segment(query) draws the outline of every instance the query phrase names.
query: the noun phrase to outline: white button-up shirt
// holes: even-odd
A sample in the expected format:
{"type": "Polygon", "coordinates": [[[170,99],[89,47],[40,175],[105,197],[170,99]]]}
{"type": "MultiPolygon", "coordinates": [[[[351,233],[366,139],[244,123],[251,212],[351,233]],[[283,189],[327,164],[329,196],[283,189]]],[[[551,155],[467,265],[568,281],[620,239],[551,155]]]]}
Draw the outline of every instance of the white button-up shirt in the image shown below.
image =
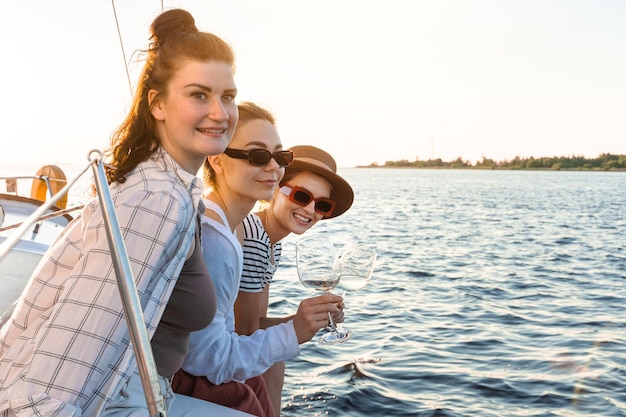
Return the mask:
{"type": "Polygon", "coordinates": [[[249,336],[238,335],[235,330],[234,305],[238,293],[243,263],[243,252],[241,244],[232,233],[222,210],[214,203],[207,200],[204,204],[222,217],[223,224],[209,217],[202,217],[202,245],[205,262],[212,277],[217,297],[217,310],[213,321],[204,329],[191,333],[188,353],[181,368],[192,375],[204,376],[212,383],[217,385],[232,381],[243,382],[248,379],[262,374],[275,363],[288,360],[300,354],[299,346],[292,320],[264,329],[259,329],[249,336]]]}

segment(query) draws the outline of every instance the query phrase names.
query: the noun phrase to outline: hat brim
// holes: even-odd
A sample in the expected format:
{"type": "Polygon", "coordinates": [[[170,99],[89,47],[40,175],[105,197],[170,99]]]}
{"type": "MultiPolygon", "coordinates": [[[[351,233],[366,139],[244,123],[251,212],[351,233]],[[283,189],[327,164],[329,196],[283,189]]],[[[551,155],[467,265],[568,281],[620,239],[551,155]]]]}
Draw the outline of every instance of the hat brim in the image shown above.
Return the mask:
{"type": "Polygon", "coordinates": [[[353,190],[347,181],[327,168],[295,158],[294,160],[286,169],[287,171],[291,170],[308,171],[312,172],[326,179],[331,185],[332,190],[330,197],[336,203],[334,211],[330,216],[324,217],[325,219],[337,217],[347,211],[352,205],[354,198],[353,190]]]}

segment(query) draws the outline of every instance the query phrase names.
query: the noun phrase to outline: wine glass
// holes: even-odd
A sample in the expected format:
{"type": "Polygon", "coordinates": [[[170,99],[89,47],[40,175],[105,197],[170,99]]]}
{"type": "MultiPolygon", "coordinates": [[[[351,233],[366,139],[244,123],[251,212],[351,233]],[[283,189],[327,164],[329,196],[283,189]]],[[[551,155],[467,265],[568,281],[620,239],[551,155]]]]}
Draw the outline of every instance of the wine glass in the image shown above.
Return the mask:
{"type": "MultiPolygon", "coordinates": [[[[296,249],[296,263],[299,278],[303,286],[307,287],[319,292],[328,293],[336,286],[340,279],[340,267],[334,246],[331,241],[321,235],[312,235],[299,240],[295,243],[296,249]]],[[[331,344],[344,342],[350,338],[351,334],[339,332],[329,311],[329,318],[330,330],[319,339],[319,343],[331,344]]]]}
{"type": "MultiPolygon", "coordinates": [[[[361,289],[367,285],[370,281],[377,256],[377,251],[373,248],[368,246],[358,245],[354,243],[350,243],[342,253],[339,258],[341,273],[339,286],[344,290],[342,296],[345,300],[345,295],[346,291],[356,291],[361,289]]],[[[352,333],[351,331],[343,328],[343,326],[339,326],[338,332],[348,333],[352,333]]]]}

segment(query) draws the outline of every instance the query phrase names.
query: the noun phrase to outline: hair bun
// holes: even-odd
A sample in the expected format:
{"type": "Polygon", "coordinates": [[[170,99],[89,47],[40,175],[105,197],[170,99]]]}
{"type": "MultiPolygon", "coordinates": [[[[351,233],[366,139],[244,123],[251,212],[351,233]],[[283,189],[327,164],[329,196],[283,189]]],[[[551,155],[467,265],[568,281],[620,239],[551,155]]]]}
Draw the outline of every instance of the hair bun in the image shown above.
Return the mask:
{"type": "Polygon", "coordinates": [[[193,16],[185,10],[181,9],[173,9],[163,13],[155,19],[150,29],[151,36],[150,38],[158,45],[163,45],[166,40],[176,34],[183,33],[197,33],[198,31],[193,16]]]}

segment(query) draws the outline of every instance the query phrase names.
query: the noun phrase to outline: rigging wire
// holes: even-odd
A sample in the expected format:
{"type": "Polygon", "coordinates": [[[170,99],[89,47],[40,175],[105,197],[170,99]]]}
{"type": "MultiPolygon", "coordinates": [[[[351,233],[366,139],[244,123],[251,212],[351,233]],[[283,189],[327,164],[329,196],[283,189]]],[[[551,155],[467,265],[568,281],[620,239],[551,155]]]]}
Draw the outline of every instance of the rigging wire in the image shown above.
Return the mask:
{"type": "MultiPolygon", "coordinates": [[[[123,60],[128,83],[131,96],[133,95],[132,83],[130,77],[127,60],[126,61],[126,56],[122,39],[121,31],[119,25],[119,23],[114,0],[111,0],[113,12],[115,19],[118,35],[119,40],[122,53],[123,60]]],[[[161,0],[161,12],[164,12],[164,2],[165,1],[161,0]]]]}
{"type": "Polygon", "coordinates": [[[129,72],[128,65],[126,60],[126,56],[123,43],[117,14],[114,0],[112,0],[112,6],[119,39],[126,73],[128,83],[131,96],[133,95],[132,85],[129,72]]]}

